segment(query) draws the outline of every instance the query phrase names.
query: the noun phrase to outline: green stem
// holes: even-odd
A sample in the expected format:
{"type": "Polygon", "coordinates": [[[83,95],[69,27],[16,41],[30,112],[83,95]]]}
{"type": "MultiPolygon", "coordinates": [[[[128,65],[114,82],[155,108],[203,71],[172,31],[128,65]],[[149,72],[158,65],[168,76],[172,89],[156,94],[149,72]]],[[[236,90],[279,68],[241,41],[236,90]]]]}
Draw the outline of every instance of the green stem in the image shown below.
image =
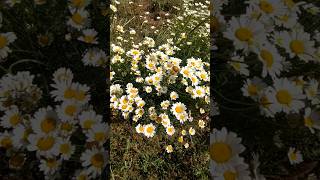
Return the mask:
{"type": "Polygon", "coordinates": [[[45,64],[37,60],[31,59],[22,59],[10,65],[9,69],[8,70],[9,73],[13,73],[12,72],[13,67],[17,65],[22,63],[26,63],[30,62],[43,65],[46,66],[45,64]]]}

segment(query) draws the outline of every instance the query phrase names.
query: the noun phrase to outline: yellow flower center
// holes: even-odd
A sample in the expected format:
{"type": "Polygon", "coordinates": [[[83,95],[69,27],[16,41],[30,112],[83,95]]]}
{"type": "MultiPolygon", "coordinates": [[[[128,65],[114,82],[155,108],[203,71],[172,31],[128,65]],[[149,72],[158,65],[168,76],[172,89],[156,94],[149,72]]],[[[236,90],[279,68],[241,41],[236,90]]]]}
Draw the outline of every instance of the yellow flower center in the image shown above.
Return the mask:
{"type": "Polygon", "coordinates": [[[12,147],[12,142],[11,138],[7,137],[4,137],[1,141],[0,143],[2,147],[5,147],[3,148],[8,149],[12,147]]]}
{"type": "Polygon", "coordinates": [[[71,18],[72,18],[73,22],[79,25],[82,25],[84,22],[84,18],[77,12],[73,14],[71,18]]]}
{"type": "Polygon", "coordinates": [[[191,75],[190,74],[189,70],[187,69],[186,68],[183,72],[183,74],[185,74],[187,76],[191,75]]]}
{"type": "Polygon", "coordinates": [[[156,76],[155,79],[157,81],[161,80],[160,79],[160,77],[156,76]]]}
{"type": "Polygon", "coordinates": [[[33,133],[32,132],[32,129],[25,129],[24,133],[23,134],[23,138],[21,138],[25,141],[27,141],[29,134],[33,133]]]}
{"type": "Polygon", "coordinates": [[[286,90],[280,90],[276,93],[276,97],[279,103],[285,105],[289,106],[289,105],[292,101],[292,97],[290,93],[286,90]]]}
{"type": "Polygon", "coordinates": [[[267,97],[268,96],[262,96],[260,100],[261,105],[265,108],[268,108],[270,106],[270,102],[267,97]]]}
{"type": "Polygon", "coordinates": [[[96,155],[92,156],[91,160],[91,164],[95,167],[100,169],[102,168],[104,163],[104,159],[102,154],[94,154],[96,155]]]}
{"type": "Polygon", "coordinates": [[[210,155],[211,159],[220,164],[223,163],[225,163],[231,159],[232,155],[232,150],[230,146],[229,145],[222,142],[216,142],[218,143],[213,143],[210,147],[210,155]]]}
{"type": "Polygon", "coordinates": [[[43,120],[40,125],[41,126],[41,130],[46,133],[48,133],[52,131],[56,128],[56,123],[55,119],[51,118],[47,118],[43,120]]]}
{"type": "Polygon", "coordinates": [[[23,155],[24,154],[17,154],[13,156],[12,155],[9,161],[10,166],[17,168],[18,168],[22,167],[25,161],[25,159],[23,155]]]}
{"type": "Polygon", "coordinates": [[[60,147],[60,152],[63,154],[68,154],[70,152],[71,148],[69,144],[67,143],[63,144],[61,144],[60,147]]]}
{"type": "Polygon", "coordinates": [[[258,94],[258,90],[256,85],[251,84],[249,85],[248,86],[248,92],[250,96],[254,96],[258,94]]]}
{"type": "Polygon", "coordinates": [[[87,35],[84,37],[84,41],[87,43],[91,43],[95,40],[95,36],[87,35]]]}
{"type": "Polygon", "coordinates": [[[106,137],[105,133],[101,132],[97,132],[97,134],[96,132],[94,137],[95,141],[101,142],[105,140],[106,138],[106,137]]]}
{"type": "Polygon", "coordinates": [[[207,75],[206,77],[206,74],[202,73],[201,75],[200,73],[200,78],[202,79],[206,79],[207,75]]]}
{"type": "Polygon", "coordinates": [[[45,35],[40,35],[42,36],[39,36],[38,40],[41,45],[48,45],[49,43],[49,37],[45,35]]]}
{"type": "Polygon", "coordinates": [[[231,65],[238,71],[240,71],[241,67],[241,63],[236,62],[232,62],[231,65]]]}
{"type": "Polygon", "coordinates": [[[57,166],[57,161],[55,159],[51,158],[49,159],[48,160],[47,158],[46,163],[49,168],[53,168],[57,166]]]}
{"type": "Polygon", "coordinates": [[[85,0],[72,0],[72,5],[79,8],[84,6],[85,2],[85,0]]]}
{"type": "Polygon", "coordinates": [[[69,88],[65,90],[64,93],[64,98],[69,99],[73,98],[75,96],[76,92],[70,88],[69,88]]]}
{"type": "Polygon", "coordinates": [[[21,122],[20,116],[17,114],[13,114],[15,115],[11,116],[9,120],[11,125],[15,126],[19,123],[21,122]]]}
{"type": "Polygon", "coordinates": [[[182,113],[183,112],[183,108],[181,106],[177,106],[175,109],[176,112],[178,113],[182,113]]]}
{"type": "Polygon", "coordinates": [[[85,92],[80,90],[81,91],[75,92],[74,98],[79,101],[83,101],[86,97],[86,93],[85,92]]]}
{"type": "Polygon", "coordinates": [[[182,120],[186,119],[185,118],[185,115],[184,114],[180,114],[179,118],[182,120]]]}
{"type": "Polygon", "coordinates": [[[46,151],[52,148],[55,142],[55,139],[52,137],[43,137],[39,139],[37,143],[37,145],[38,149],[42,151],[46,151]]]}
{"type": "Polygon", "coordinates": [[[72,105],[70,105],[65,108],[65,113],[70,116],[73,116],[75,113],[77,109],[76,106],[72,105]]]}
{"type": "Polygon", "coordinates": [[[267,50],[263,49],[265,50],[261,50],[260,55],[261,57],[265,62],[268,68],[270,68],[272,66],[273,62],[273,57],[272,53],[267,50]]]}
{"type": "Polygon", "coordinates": [[[303,41],[297,40],[293,40],[292,42],[291,40],[290,46],[291,50],[296,54],[300,54],[304,53],[305,50],[303,41]]]}
{"type": "Polygon", "coordinates": [[[292,0],[284,0],[285,5],[289,7],[290,8],[292,8],[295,4],[296,3],[292,0]]]}
{"type": "Polygon", "coordinates": [[[224,176],[224,180],[236,180],[237,176],[237,173],[230,171],[225,171],[223,175],[224,176]]]}
{"type": "Polygon", "coordinates": [[[143,126],[140,126],[139,129],[140,132],[143,132],[143,128],[144,130],[143,126]]]}
{"type": "Polygon", "coordinates": [[[304,117],[304,122],[305,126],[310,127],[312,127],[314,123],[311,117],[306,117],[305,119],[304,117]]]}
{"type": "Polygon", "coordinates": [[[123,104],[122,106],[122,110],[123,110],[127,109],[128,105],[127,104],[123,104]]]}
{"type": "Polygon", "coordinates": [[[282,15],[284,16],[280,16],[279,19],[282,21],[287,22],[289,20],[289,16],[287,15],[282,15]]]}
{"type": "Polygon", "coordinates": [[[94,123],[94,121],[90,119],[86,120],[85,120],[83,124],[83,128],[86,129],[91,129],[91,128],[94,123]]]}
{"type": "Polygon", "coordinates": [[[252,40],[253,38],[253,34],[251,30],[247,28],[242,27],[238,29],[237,29],[235,33],[235,36],[241,41],[246,41],[248,42],[252,40]]]}
{"type": "Polygon", "coordinates": [[[199,89],[195,91],[197,92],[196,93],[199,95],[203,94],[201,93],[203,92],[199,89]]]}
{"type": "Polygon", "coordinates": [[[87,180],[88,179],[86,175],[81,175],[77,177],[77,180],[87,180]]]}
{"type": "Polygon", "coordinates": [[[272,13],[274,10],[274,9],[271,3],[267,2],[266,0],[262,0],[259,5],[261,10],[268,14],[272,13]]]}
{"type": "Polygon", "coordinates": [[[133,55],[138,55],[139,53],[139,51],[135,50],[133,51],[132,52],[133,55]]]}
{"type": "Polygon", "coordinates": [[[61,124],[61,129],[68,132],[72,130],[72,124],[65,122],[61,124]]]}
{"type": "Polygon", "coordinates": [[[290,152],[290,156],[289,154],[291,160],[296,161],[297,159],[297,154],[293,152],[291,154],[290,152]]]}
{"type": "Polygon", "coordinates": [[[150,127],[147,128],[146,131],[151,134],[152,132],[153,134],[154,128],[150,126],[150,127]]]}
{"type": "Polygon", "coordinates": [[[0,36],[0,49],[4,48],[7,44],[7,42],[8,42],[6,37],[1,35],[0,36]]]}

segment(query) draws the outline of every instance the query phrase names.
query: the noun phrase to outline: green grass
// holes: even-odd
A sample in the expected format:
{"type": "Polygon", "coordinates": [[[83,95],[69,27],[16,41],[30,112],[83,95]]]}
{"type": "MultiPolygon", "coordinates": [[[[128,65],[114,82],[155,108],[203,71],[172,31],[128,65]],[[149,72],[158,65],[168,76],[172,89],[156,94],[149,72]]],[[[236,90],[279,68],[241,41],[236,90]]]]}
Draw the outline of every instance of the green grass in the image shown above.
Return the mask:
{"type": "MultiPolygon", "coordinates": [[[[174,179],[178,178],[185,179],[208,179],[209,175],[209,157],[207,149],[208,149],[208,138],[204,136],[194,139],[195,143],[195,146],[190,146],[188,150],[175,151],[170,154],[166,153],[162,145],[161,140],[165,138],[166,135],[162,135],[158,134],[152,138],[148,139],[142,135],[136,133],[134,129],[129,124],[121,122],[123,123],[114,123],[111,125],[112,129],[111,141],[110,164],[111,180],[134,179],[174,179]]],[[[203,131],[209,131],[207,129],[203,131]]]]}

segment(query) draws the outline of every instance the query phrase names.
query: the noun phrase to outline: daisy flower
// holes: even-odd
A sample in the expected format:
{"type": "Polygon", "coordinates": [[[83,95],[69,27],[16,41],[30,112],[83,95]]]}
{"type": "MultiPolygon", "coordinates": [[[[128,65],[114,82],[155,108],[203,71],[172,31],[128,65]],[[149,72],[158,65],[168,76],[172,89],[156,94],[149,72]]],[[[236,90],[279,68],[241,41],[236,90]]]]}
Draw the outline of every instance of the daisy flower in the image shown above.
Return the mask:
{"type": "Polygon", "coordinates": [[[9,160],[9,168],[11,169],[18,170],[22,170],[20,169],[24,166],[26,158],[25,154],[21,153],[16,153],[12,155],[11,156],[9,160]]]}
{"type": "Polygon", "coordinates": [[[143,126],[140,124],[138,124],[135,128],[137,133],[144,133],[144,126],[143,126]]]}
{"type": "Polygon", "coordinates": [[[109,135],[109,128],[108,124],[104,123],[97,123],[92,126],[92,128],[86,134],[87,138],[88,137],[87,141],[90,142],[96,141],[99,145],[103,145],[106,141],[109,135]]]}
{"type": "Polygon", "coordinates": [[[319,82],[317,80],[313,79],[311,79],[308,83],[307,87],[304,90],[306,94],[308,100],[311,100],[311,104],[314,105],[320,104],[319,93],[318,94],[319,82]]]}
{"type": "Polygon", "coordinates": [[[166,152],[168,153],[172,153],[173,152],[173,148],[172,145],[168,145],[167,147],[166,145],[166,152]]]}
{"type": "Polygon", "coordinates": [[[245,83],[241,89],[243,93],[244,96],[254,98],[254,99],[257,98],[258,95],[261,90],[265,88],[266,85],[263,82],[260,78],[256,77],[255,77],[251,80],[252,79],[247,79],[245,83]]]}
{"type": "Polygon", "coordinates": [[[170,125],[168,126],[166,126],[166,131],[169,136],[172,136],[175,132],[175,130],[174,126],[170,125]]]}
{"type": "Polygon", "coordinates": [[[32,128],[35,133],[43,133],[48,134],[53,132],[57,129],[58,123],[58,117],[56,113],[51,107],[46,107],[48,108],[41,108],[34,114],[34,118],[31,119],[31,124],[32,128]]]}
{"type": "Polygon", "coordinates": [[[319,111],[315,111],[313,110],[309,107],[307,107],[306,109],[305,107],[304,118],[304,125],[312,132],[310,133],[315,133],[315,130],[314,129],[320,130],[320,113],[319,111]]]}
{"type": "Polygon", "coordinates": [[[89,44],[98,44],[97,37],[96,37],[98,33],[93,29],[84,29],[83,31],[82,29],[83,36],[81,36],[77,39],[79,40],[89,44]]]}
{"type": "Polygon", "coordinates": [[[171,100],[175,100],[179,98],[179,95],[174,91],[173,90],[170,94],[170,96],[171,100]]]}
{"type": "Polygon", "coordinates": [[[71,83],[73,79],[73,74],[70,69],[68,69],[63,67],[58,69],[53,73],[53,78],[52,78],[56,85],[57,84],[71,84],[71,83]]]}
{"type": "Polygon", "coordinates": [[[82,153],[80,158],[82,162],[82,166],[87,169],[88,175],[89,173],[91,177],[94,178],[98,177],[102,172],[104,168],[107,163],[107,152],[103,149],[102,148],[100,149],[92,148],[94,149],[88,149],[82,153]]]}
{"type": "Polygon", "coordinates": [[[272,78],[274,78],[281,74],[280,73],[282,69],[282,62],[283,56],[282,58],[275,47],[269,43],[266,43],[261,46],[256,53],[257,53],[259,59],[262,63],[263,64],[262,73],[262,77],[266,77],[268,73],[272,78]]]}
{"type": "Polygon", "coordinates": [[[90,94],[88,92],[90,88],[88,86],[80,84],[81,83],[73,83],[69,84],[63,83],[59,83],[57,84],[52,84],[51,86],[56,89],[54,91],[53,89],[50,93],[55,99],[55,101],[69,101],[73,100],[78,102],[79,103],[84,104],[88,102],[90,98],[90,94]]]}
{"type": "Polygon", "coordinates": [[[290,147],[288,153],[288,157],[291,165],[298,164],[302,162],[303,162],[303,157],[300,151],[298,150],[295,149],[297,148],[290,147]]]}
{"type": "Polygon", "coordinates": [[[75,146],[71,144],[71,141],[67,139],[62,139],[62,140],[58,142],[57,146],[55,146],[53,150],[54,152],[54,154],[60,154],[62,159],[65,160],[71,159],[70,158],[72,154],[73,154],[75,150],[75,146]]]}
{"type": "Polygon", "coordinates": [[[175,115],[178,116],[176,115],[182,114],[186,112],[186,107],[183,103],[179,102],[178,103],[174,103],[171,108],[171,112],[175,115]]]}
{"type": "Polygon", "coordinates": [[[67,24],[76,29],[79,30],[83,29],[88,23],[89,18],[89,14],[86,10],[82,9],[78,9],[76,10],[72,10],[71,13],[72,13],[71,16],[68,21],[67,24]]]}
{"type": "Polygon", "coordinates": [[[228,132],[226,128],[222,128],[220,131],[216,129],[213,130],[213,133],[210,134],[210,147],[209,149],[211,162],[210,160],[210,169],[214,169],[218,167],[231,167],[242,162],[241,160],[242,160],[239,156],[239,154],[243,152],[245,148],[241,143],[241,138],[237,137],[237,134],[236,134],[232,132],[228,132]]]}
{"type": "MultiPolygon", "coordinates": [[[[102,50],[97,48],[91,48],[87,50],[86,51],[82,59],[82,62],[87,66],[91,66],[98,67],[104,65],[107,59],[106,53],[102,50]]],[[[119,61],[122,62],[125,60],[121,58],[121,56],[119,56],[120,58],[119,61]]]]}
{"type": "Polygon", "coordinates": [[[233,40],[234,45],[237,50],[243,50],[246,52],[253,50],[256,48],[258,42],[265,42],[266,40],[266,35],[264,31],[264,26],[259,22],[250,20],[245,16],[241,16],[238,18],[232,17],[232,18],[229,23],[229,27],[225,33],[224,31],[224,36],[229,39],[233,40]]]}
{"type": "Polygon", "coordinates": [[[58,145],[59,139],[58,139],[53,135],[35,134],[31,134],[28,136],[28,140],[30,144],[28,144],[27,149],[30,151],[37,151],[38,156],[39,155],[42,155],[46,157],[51,157],[56,154],[54,154],[54,150],[56,147],[54,146],[58,145]]]}
{"type": "Polygon", "coordinates": [[[28,143],[28,137],[29,135],[32,131],[32,129],[26,128],[24,125],[20,124],[13,129],[12,133],[12,142],[14,147],[18,149],[22,147],[26,147],[26,146],[28,143]]]}
{"type": "Polygon", "coordinates": [[[1,133],[0,134],[0,147],[2,147],[6,149],[9,149],[13,147],[13,142],[11,133],[7,132],[9,131],[5,131],[1,133]]]}
{"type": "Polygon", "coordinates": [[[62,121],[73,120],[76,118],[81,109],[81,106],[77,103],[74,101],[66,101],[61,104],[62,105],[57,106],[56,110],[59,117],[62,121]]]}
{"type": "Polygon", "coordinates": [[[5,113],[3,117],[1,117],[1,121],[0,125],[5,128],[13,128],[20,124],[23,121],[21,113],[19,111],[17,106],[11,106],[5,113]]]}
{"type": "Polygon", "coordinates": [[[274,117],[274,112],[271,111],[270,106],[272,104],[269,99],[265,92],[266,91],[261,91],[263,92],[259,93],[258,97],[258,101],[261,114],[266,116],[267,117],[274,117]]]}
{"type": "Polygon", "coordinates": [[[61,159],[57,159],[53,157],[54,158],[50,158],[42,159],[40,161],[39,170],[44,172],[45,176],[50,176],[54,174],[58,171],[61,166],[62,161],[61,159]]]}
{"type": "Polygon", "coordinates": [[[90,179],[90,175],[88,174],[87,170],[77,170],[75,173],[75,175],[72,180],[86,180],[90,179]]]}
{"type": "Polygon", "coordinates": [[[246,163],[242,162],[240,162],[232,167],[222,168],[210,169],[211,174],[214,178],[216,180],[246,180],[251,179],[250,174],[249,167],[246,163]]]}
{"type": "Polygon", "coordinates": [[[79,118],[79,120],[81,127],[85,130],[89,130],[93,128],[93,125],[97,124],[98,122],[102,122],[102,116],[97,114],[96,113],[94,110],[88,110],[86,111],[82,111],[78,118],[79,118]]]}
{"type": "Polygon", "coordinates": [[[196,132],[194,128],[192,127],[189,128],[189,133],[191,136],[195,135],[195,131],[196,132]]]}
{"type": "Polygon", "coordinates": [[[206,93],[205,89],[201,86],[196,86],[193,91],[194,97],[197,98],[203,98],[206,94],[206,93]]]}
{"type": "Polygon", "coordinates": [[[289,32],[285,31],[283,34],[283,38],[284,42],[283,46],[286,50],[287,53],[289,53],[291,59],[292,58],[296,56],[300,58],[302,60],[306,61],[306,62],[314,60],[315,48],[314,49],[315,42],[311,40],[310,34],[309,34],[305,32],[301,29],[300,28],[296,28],[289,32]]]}
{"type": "Polygon", "coordinates": [[[250,3],[251,6],[254,6],[255,9],[259,10],[259,11],[262,15],[261,19],[273,18],[282,14],[287,11],[286,7],[281,3],[281,0],[254,0],[250,1],[250,3]]]}
{"type": "Polygon", "coordinates": [[[0,60],[1,60],[7,57],[9,55],[7,54],[11,52],[11,51],[9,47],[7,47],[17,39],[17,38],[15,34],[16,33],[10,32],[6,32],[8,33],[0,33],[0,60]]]}
{"type": "Polygon", "coordinates": [[[206,125],[205,121],[201,120],[198,121],[198,125],[201,129],[205,128],[205,123],[206,125]]]}
{"type": "Polygon", "coordinates": [[[273,112],[280,112],[282,111],[286,113],[293,112],[297,112],[306,105],[304,103],[302,100],[305,98],[305,95],[303,94],[301,89],[297,87],[294,83],[290,81],[286,78],[282,78],[280,79],[276,79],[274,82],[274,87],[272,88],[269,87],[267,91],[266,91],[268,99],[271,101],[270,110],[273,112]]]}
{"type": "Polygon", "coordinates": [[[156,131],[155,132],[156,127],[151,123],[150,124],[144,125],[144,135],[149,138],[154,136],[156,131]]]}
{"type": "Polygon", "coordinates": [[[277,16],[274,20],[275,20],[275,24],[279,26],[280,26],[290,29],[295,27],[293,26],[296,26],[298,22],[298,18],[299,18],[297,14],[295,13],[289,12],[291,11],[287,11],[282,14],[277,16]]]}
{"type": "Polygon", "coordinates": [[[245,76],[249,76],[249,74],[248,65],[244,63],[244,58],[243,56],[235,55],[231,57],[231,59],[232,61],[227,62],[231,65],[229,66],[232,66],[234,70],[238,72],[240,74],[245,76]]]}

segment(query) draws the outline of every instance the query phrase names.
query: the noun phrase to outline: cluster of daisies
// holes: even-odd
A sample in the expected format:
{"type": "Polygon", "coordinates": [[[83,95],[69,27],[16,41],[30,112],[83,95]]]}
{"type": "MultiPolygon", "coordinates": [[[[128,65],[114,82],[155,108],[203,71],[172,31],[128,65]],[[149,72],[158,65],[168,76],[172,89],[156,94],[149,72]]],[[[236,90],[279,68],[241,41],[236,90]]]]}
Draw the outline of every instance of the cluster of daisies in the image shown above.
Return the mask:
{"type": "MultiPolygon", "coordinates": [[[[117,9],[121,2],[115,1],[110,7],[114,12],[112,40],[111,45],[111,70],[110,78],[112,84],[110,88],[110,107],[114,115],[133,122],[137,133],[141,134],[148,138],[152,138],[158,133],[162,133],[167,134],[165,150],[169,153],[181,147],[188,148],[192,138],[196,133],[197,128],[204,129],[208,121],[210,97],[209,83],[210,79],[210,64],[206,58],[202,59],[194,57],[181,57],[176,56],[182,50],[178,46],[177,41],[172,38],[166,39],[166,43],[159,43],[155,37],[162,32],[155,27],[151,27],[152,31],[149,36],[140,38],[134,27],[130,27],[130,23],[125,26],[121,23],[121,17],[117,16],[117,9]],[[173,144],[178,141],[177,147],[173,144]]],[[[198,16],[210,15],[207,7],[206,13],[194,11],[188,15],[194,14],[198,16]]],[[[206,28],[207,38],[209,35],[208,27],[204,24],[200,24],[201,28],[206,28]]],[[[182,16],[168,18],[167,21],[174,21],[182,16]]],[[[141,20],[144,24],[149,22],[142,15],[141,20]]],[[[182,38],[187,40],[187,34],[183,33],[182,38]]],[[[150,15],[147,11],[145,14],[150,15]]]]}
{"type": "Polygon", "coordinates": [[[68,7],[69,7],[70,15],[67,20],[67,24],[70,28],[69,33],[65,35],[65,40],[71,41],[75,37],[79,41],[83,42],[83,43],[91,48],[86,49],[82,57],[82,61],[86,66],[101,67],[105,66],[107,58],[105,51],[99,48],[94,46],[99,44],[98,36],[98,32],[93,28],[91,28],[92,24],[91,23],[90,14],[88,10],[85,9],[89,6],[92,0],[69,0],[68,7]]]}
{"type": "MultiPolygon", "coordinates": [[[[295,2],[291,0],[253,0],[244,2],[246,9],[245,13],[238,16],[231,16],[224,14],[223,9],[229,5],[229,0],[219,0],[213,2],[214,28],[221,37],[229,40],[233,45],[233,50],[227,50],[229,58],[228,62],[231,68],[235,73],[243,78],[243,86],[241,89],[243,96],[250,98],[259,106],[262,117],[274,119],[283,115],[294,114],[301,114],[306,129],[313,133],[320,127],[320,115],[318,110],[320,101],[319,90],[319,80],[306,74],[292,75],[302,64],[311,64],[318,65],[320,61],[320,48],[319,43],[320,39],[320,35],[318,31],[313,31],[303,24],[301,17],[306,14],[313,16],[319,15],[319,8],[310,3],[302,2],[295,2]]],[[[242,145],[236,145],[241,140],[233,138],[236,136],[234,135],[227,137],[225,129],[220,132],[213,132],[213,145],[211,145],[210,153],[212,161],[212,170],[219,166],[215,151],[229,153],[231,158],[232,153],[239,153],[243,151],[242,145]],[[225,142],[230,143],[228,147],[220,143],[225,142]],[[216,135],[222,132],[223,136],[216,135]]],[[[298,147],[286,147],[288,150],[288,161],[292,164],[297,164],[303,161],[302,154],[298,147]]],[[[232,165],[239,179],[246,179],[247,173],[242,174],[245,177],[239,177],[245,166],[232,165]],[[237,166],[242,168],[237,170],[237,166]]],[[[221,155],[221,157],[226,157],[226,155],[221,155]]]]}
{"type": "Polygon", "coordinates": [[[85,178],[94,178],[100,175],[106,164],[107,160],[107,153],[104,145],[108,138],[109,126],[103,122],[102,116],[97,114],[89,103],[90,97],[88,86],[73,81],[73,74],[69,69],[63,68],[59,68],[53,75],[53,79],[51,95],[55,102],[56,106],[40,106],[40,102],[42,91],[33,83],[35,76],[26,71],[19,72],[16,74],[8,74],[2,77],[0,81],[1,107],[2,114],[0,125],[4,130],[0,135],[0,147],[6,149],[6,154],[9,158],[9,167],[15,169],[22,169],[26,161],[31,161],[31,156],[27,153],[35,153],[40,171],[42,171],[47,179],[59,178],[60,173],[59,171],[62,167],[62,163],[70,161],[80,162],[83,168],[76,171],[75,177],[80,179],[85,178]],[[83,141],[76,141],[80,138],[83,137],[83,141]]]}
{"type": "MultiPolygon", "coordinates": [[[[9,45],[14,42],[17,38],[14,32],[4,32],[0,31],[0,62],[5,60],[12,51],[9,45]]],[[[0,13],[0,29],[2,28],[2,24],[3,18],[1,11],[0,13]]]]}

